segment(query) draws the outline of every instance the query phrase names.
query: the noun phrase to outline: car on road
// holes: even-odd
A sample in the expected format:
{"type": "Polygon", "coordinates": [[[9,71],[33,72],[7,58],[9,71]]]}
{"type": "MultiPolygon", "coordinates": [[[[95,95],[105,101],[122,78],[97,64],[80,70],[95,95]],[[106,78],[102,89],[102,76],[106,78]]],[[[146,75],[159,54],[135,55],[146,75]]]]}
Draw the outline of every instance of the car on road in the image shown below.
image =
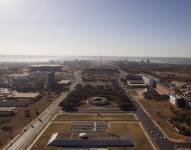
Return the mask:
{"type": "Polygon", "coordinates": [[[37,119],[41,122],[43,122],[41,118],[37,119]]]}
{"type": "Polygon", "coordinates": [[[26,130],[28,129],[24,128],[24,132],[28,131],[26,130]]]}

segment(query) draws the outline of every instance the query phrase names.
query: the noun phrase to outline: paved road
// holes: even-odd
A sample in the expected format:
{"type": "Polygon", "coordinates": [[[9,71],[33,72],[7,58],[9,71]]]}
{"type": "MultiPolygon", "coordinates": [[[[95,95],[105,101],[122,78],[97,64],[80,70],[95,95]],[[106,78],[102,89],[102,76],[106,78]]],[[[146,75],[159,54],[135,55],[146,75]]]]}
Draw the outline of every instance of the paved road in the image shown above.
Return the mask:
{"type": "MultiPolygon", "coordinates": [[[[138,117],[142,122],[145,127],[146,127],[148,132],[152,138],[156,143],[161,150],[172,150],[176,148],[181,149],[191,149],[191,142],[185,143],[179,142],[175,142],[170,139],[164,139],[165,135],[161,130],[157,127],[149,116],[146,112],[141,106],[139,103],[138,104],[130,94],[129,96],[128,90],[120,80],[119,82],[121,86],[125,91],[127,96],[133,101],[137,109],[136,112],[138,117]]],[[[121,77],[124,77],[126,74],[127,73],[120,69],[119,70],[121,73],[121,77]]]]}
{"type": "Polygon", "coordinates": [[[82,80],[81,81],[80,71],[76,70],[74,74],[75,78],[75,80],[71,86],[69,92],[62,93],[55,101],[53,104],[52,104],[42,113],[34,120],[28,125],[25,127],[26,131],[24,131],[21,133],[8,144],[3,150],[26,150],[27,148],[33,141],[38,135],[40,132],[48,123],[54,116],[57,112],[59,108],[59,103],[65,98],[66,98],[69,93],[74,89],[77,84],[81,84],[82,80]]]}
{"type": "MultiPolygon", "coordinates": [[[[138,117],[143,124],[147,129],[147,133],[149,133],[149,134],[158,146],[160,148],[158,149],[165,150],[173,150],[174,143],[170,141],[167,139],[166,138],[164,134],[163,136],[163,134],[152,121],[150,117],[146,114],[140,105],[129,95],[128,90],[124,85],[119,79],[119,82],[121,86],[124,90],[127,96],[131,100],[131,102],[132,100],[135,105],[137,110],[136,109],[136,113],[138,117]]],[[[126,74],[125,72],[120,69],[119,70],[121,73],[120,77],[124,77],[126,74]]]]}
{"type": "MultiPolygon", "coordinates": [[[[76,85],[77,84],[81,84],[82,82],[80,74],[80,71],[75,71],[74,75],[75,77],[75,82],[72,84],[68,93],[62,93],[60,97],[38,117],[38,118],[31,122],[31,124],[26,127],[27,131],[20,134],[14,139],[13,139],[11,143],[6,146],[3,150],[25,150],[33,141],[38,135],[40,132],[54,116],[59,108],[59,103],[67,96],[69,92],[73,90],[76,85]],[[39,119],[43,120],[42,123],[39,119]]],[[[136,110],[137,115],[147,129],[153,139],[161,150],[173,150],[173,146],[176,145],[180,147],[185,147],[191,146],[191,144],[189,143],[185,143],[187,144],[181,143],[177,144],[172,142],[167,139],[164,139],[165,136],[163,134],[155,125],[152,121],[152,119],[146,114],[142,108],[128,93],[128,91],[121,81],[119,81],[119,82],[121,86],[125,91],[128,97],[134,102],[136,107],[137,107],[137,112],[136,110]]],[[[125,75],[127,73],[125,73],[120,70],[121,72],[121,77],[125,75]]]]}

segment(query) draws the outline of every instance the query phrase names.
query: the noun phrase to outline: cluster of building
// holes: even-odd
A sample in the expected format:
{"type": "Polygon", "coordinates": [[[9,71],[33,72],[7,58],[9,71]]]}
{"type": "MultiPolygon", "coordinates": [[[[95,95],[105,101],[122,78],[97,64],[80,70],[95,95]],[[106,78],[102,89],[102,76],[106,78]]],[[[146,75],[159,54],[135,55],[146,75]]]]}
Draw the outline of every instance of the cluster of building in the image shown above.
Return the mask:
{"type": "Polygon", "coordinates": [[[10,88],[17,91],[24,92],[28,92],[37,91],[45,89],[45,88],[50,89],[54,87],[58,84],[60,86],[64,85],[64,80],[60,85],[60,81],[65,79],[63,76],[62,71],[63,73],[62,66],[60,65],[31,65],[27,67],[27,71],[19,72],[20,73],[17,72],[13,74],[7,74],[3,76],[3,78],[0,83],[0,87],[3,88],[10,88]]]}
{"type": "Polygon", "coordinates": [[[69,85],[71,82],[71,80],[65,79],[63,78],[62,74],[60,75],[56,73],[58,73],[63,71],[61,65],[32,65],[31,64],[30,69],[32,72],[36,72],[38,73],[40,72],[46,76],[44,79],[44,84],[45,82],[44,86],[45,88],[50,89],[56,86],[59,87],[61,87],[69,85]]]}
{"type": "Polygon", "coordinates": [[[176,89],[177,89],[186,97],[191,97],[191,83],[182,82],[176,81],[172,81],[171,83],[171,87],[172,86],[176,89]]]}
{"type": "Polygon", "coordinates": [[[42,95],[38,92],[29,92],[25,93],[14,91],[12,91],[8,89],[2,89],[1,87],[0,92],[0,115],[14,115],[16,112],[16,107],[26,107],[38,100],[41,96],[42,95]]]}
{"type": "MultiPolygon", "coordinates": [[[[159,93],[164,94],[169,96],[169,102],[175,106],[178,107],[184,107],[191,108],[191,84],[183,82],[174,81],[168,84],[164,84],[160,82],[160,79],[150,75],[140,74],[128,74],[127,77],[127,85],[131,86],[132,87],[144,87],[155,88],[159,93]]],[[[153,90],[148,90],[151,91],[153,90]]]]}
{"type": "Polygon", "coordinates": [[[180,86],[178,86],[175,84],[173,83],[179,83],[174,81],[172,82],[167,85],[165,85],[161,83],[157,84],[156,88],[158,91],[167,95],[169,95],[169,102],[173,105],[177,107],[190,108],[191,108],[191,96],[187,94],[184,93],[190,93],[190,88],[189,90],[190,85],[188,84],[187,83],[188,87],[189,88],[185,88],[185,86],[183,91],[180,86]]]}
{"type": "Polygon", "coordinates": [[[10,88],[18,91],[27,92],[43,89],[45,87],[52,86],[55,82],[55,72],[59,72],[62,71],[62,67],[59,65],[30,65],[25,68],[25,70],[22,68],[20,68],[20,71],[12,72],[2,75],[0,86],[2,88],[10,88]]]}
{"type": "Polygon", "coordinates": [[[7,83],[5,84],[0,84],[0,115],[12,115],[16,113],[15,109],[17,108],[15,107],[26,107],[32,104],[36,101],[41,97],[40,91],[44,89],[50,89],[56,85],[58,84],[58,87],[69,85],[71,81],[69,80],[64,80],[61,74],[57,79],[55,75],[55,73],[63,71],[62,70],[62,66],[58,65],[29,65],[26,72],[17,72],[9,74],[5,74],[1,79],[2,79],[2,83],[7,83]]]}
{"type": "Polygon", "coordinates": [[[183,82],[173,81],[170,84],[170,102],[174,105],[178,106],[179,107],[184,107],[191,108],[191,84],[183,82]]]}

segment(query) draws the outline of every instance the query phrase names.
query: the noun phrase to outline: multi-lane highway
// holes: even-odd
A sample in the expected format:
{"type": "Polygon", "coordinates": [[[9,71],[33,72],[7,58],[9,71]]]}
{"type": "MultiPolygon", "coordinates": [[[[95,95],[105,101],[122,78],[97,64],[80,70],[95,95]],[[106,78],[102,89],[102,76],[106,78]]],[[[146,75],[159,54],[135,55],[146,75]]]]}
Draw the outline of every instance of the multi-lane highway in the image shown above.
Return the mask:
{"type": "MultiPolygon", "coordinates": [[[[158,145],[159,149],[164,150],[172,150],[177,148],[180,149],[191,149],[191,142],[185,143],[179,142],[175,140],[171,139],[169,139],[166,135],[152,119],[150,116],[142,106],[130,95],[128,90],[120,80],[119,78],[119,82],[121,86],[124,90],[128,98],[132,101],[133,101],[136,107],[136,113],[138,117],[141,121],[147,130],[147,131],[152,138],[153,142],[154,140],[157,145],[158,145]]],[[[120,72],[120,78],[122,78],[126,76],[126,72],[125,72],[119,68],[118,68],[120,72]]]]}
{"type": "MultiPolygon", "coordinates": [[[[136,101],[131,95],[130,97],[128,90],[120,80],[119,78],[118,82],[119,80],[120,85],[124,90],[127,96],[134,104],[136,108],[136,113],[138,117],[143,124],[146,129],[147,129],[147,133],[151,136],[153,141],[155,141],[155,142],[159,148],[159,149],[164,150],[173,150],[174,143],[173,143],[166,138],[166,137],[158,128],[153,122],[152,120],[147,114],[141,106],[136,101]]],[[[120,69],[119,69],[121,76],[120,74],[120,78],[123,78],[126,74],[125,72],[120,69]]]]}
{"type": "Polygon", "coordinates": [[[74,89],[77,84],[81,84],[82,80],[81,81],[80,71],[78,70],[74,72],[75,79],[70,88],[69,92],[62,93],[55,101],[53,104],[52,104],[42,113],[34,120],[28,125],[26,126],[24,130],[11,141],[3,150],[26,150],[27,148],[33,141],[38,135],[40,132],[48,123],[54,116],[57,112],[59,108],[59,103],[65,98],[66,98],[69,93],[74,89]]]}
{"type": "Polygon", "coordinates": [[[159,129],[153,122],[151,119],[140,106],[137,102],[133,100],[136,106],[137,110],[136,110],[138,118],[139,118],[146,128],[148,132],[151,136],[152,138],[161,150],[171,150],[175,149],[173,147],[173,143],[167,139],[167,138],[159,129]]]}

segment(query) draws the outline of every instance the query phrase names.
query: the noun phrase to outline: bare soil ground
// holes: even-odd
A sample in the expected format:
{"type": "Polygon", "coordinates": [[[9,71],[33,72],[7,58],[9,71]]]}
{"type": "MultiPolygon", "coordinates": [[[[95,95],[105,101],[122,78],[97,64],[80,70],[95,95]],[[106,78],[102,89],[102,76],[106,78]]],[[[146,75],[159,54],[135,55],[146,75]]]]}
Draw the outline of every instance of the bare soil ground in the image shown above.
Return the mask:
{"type": "Polygon", "coordinates": [[[142,105],[148,112],[151,116],[160,126],[165,132],[169,137],[178,140],[187,141],[191,140],[191,138],[186,136],[184,136],[176,132],[176,131],[168,121],[172,117],[173,113],[172,113],[171,109],[178,109],[171,105],[168,100],[164,101],[150,100],[144,98],[142,94],[141,96],[141,91],[137,91],[137,93],[131,93],[132,97],[133,95],[135,99],[139,101],[142,105]]]}

